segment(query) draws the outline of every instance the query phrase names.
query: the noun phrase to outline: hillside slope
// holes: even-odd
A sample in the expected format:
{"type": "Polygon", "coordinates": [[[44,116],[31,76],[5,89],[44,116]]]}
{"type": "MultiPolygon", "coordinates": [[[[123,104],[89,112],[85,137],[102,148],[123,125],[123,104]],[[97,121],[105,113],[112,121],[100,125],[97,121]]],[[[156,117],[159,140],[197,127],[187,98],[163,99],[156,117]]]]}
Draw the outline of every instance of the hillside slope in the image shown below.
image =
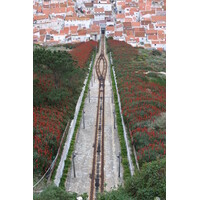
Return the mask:
{"type": "Polygon", "coordinates": [[[34,179],[36,182],[40,176],[46,171],[55,157],[67,122],[73,119],[74,110],[82,88],[88,69],[88,64],[93,51],[97,44],[96,42],[91,41],[89,42],[80,44],[75,46],[70,52],[62,51],[55,51],[53,46],[50,51],[48,48],[34,47],[33,58],[33,165],[34,179]],[[81,52],[84,47],[84,57],[79,57],[77,52],[81,52]]]}

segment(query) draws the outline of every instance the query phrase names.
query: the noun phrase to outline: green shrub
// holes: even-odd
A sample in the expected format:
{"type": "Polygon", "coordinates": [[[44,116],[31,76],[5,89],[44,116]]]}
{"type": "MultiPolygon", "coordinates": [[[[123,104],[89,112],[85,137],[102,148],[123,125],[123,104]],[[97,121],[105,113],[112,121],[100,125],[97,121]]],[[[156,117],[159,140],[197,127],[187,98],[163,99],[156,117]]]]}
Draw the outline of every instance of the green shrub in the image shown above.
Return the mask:
{"type": "Polygon", "coordinates": [[[135,200],[143,200],[152,199],[152,200],[156,197],[160,197],[162,200],[167,198],[166,197],[166,160],[165,158],[163,159],[159,159],[159,160],[147,163],[142,166],[141,171],[136,171],[135,175],[126,181],[125,186],[125,191],[131,196],[135,198],[135,200]]]}
{"type": "Polygon", "coordinates": [[[101,194],[99,194],[97,199],[100,200],[133,200],[132,196],[131,198],[130,195],[124,190],[125,189],[120,186],[117,190],[113,190],[109,192],[105,192],[101,194]]]}
{"type": "Polygon", "coordinates": [[[116,189],[109,192],[104,192],[103,194],[99,194],[98,196],[98,200],[152,200],[156,197],[159,197],[160,199],[165,200],[166,198],[166,158],[159,160],[147,163],[142,166],[141,171],[136,171],[135,175],[132,177],[128,177],[130,178],[125,181],[125,185],[124,187],[120,186],[116,191],[116,189]]]}
{"type": "Polygon", "coordinates": [[[34,194],[33,199],[36,200],[76,200],[76,198],[77,194],[75,193],[69,193],[64,190],[61,188],[57,187],[53,185],[49,186],[41,193],[39,194],[34,194]]]}
{"type": "Polygon", "coordinates": [[[152,55],[157,56],[159,56],[163,54],[159,51],[155,49],[152,51],[152,55]]]}

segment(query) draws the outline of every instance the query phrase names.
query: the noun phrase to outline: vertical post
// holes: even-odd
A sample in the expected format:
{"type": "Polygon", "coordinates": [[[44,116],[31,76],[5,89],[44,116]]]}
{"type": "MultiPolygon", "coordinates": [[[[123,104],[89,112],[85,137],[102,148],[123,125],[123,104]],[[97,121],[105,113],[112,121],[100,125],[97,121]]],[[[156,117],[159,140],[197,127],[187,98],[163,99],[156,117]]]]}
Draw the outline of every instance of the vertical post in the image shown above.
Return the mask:
{"type": "Polygon", "coordinates": [[[120,162],[121,154],[120,151],[118,156],[117,156],[119,160],[119,166],[118,177],[120,177],[120,162]]]}
{"type": "Polygon", "coordinates": [[[114,102],[113,99],[113,92],[111,88],[112,98],[112,104],[114,102]]]}
{"type": "Polygon", "coordinates": [[[109,75],[110,87],[111,85],[111,74],[109,70],[109,75]]]}
{"type": "Polygon", "coordinates": [[[84,118],[85,111],[83,109],[83,129],[85,129],[85,116],[84,118]]]}
{"type": "Polygon", "coordinates": [[[93,73],[94,73],[93,77],[94,75],[94,84],[95,82],[95,68],[93,73]]]}
{"type": "Polygon", "coordinates": [[[74,178],[76,178],[75,168],[75,164],[74,160],[75,156],[76,156],[74,152],[73,153],[72,158],[73,166],[74,178]]]}
{"type": "Polygon", "coordinates": [[[114,117],[114,129],[116,129],[115,122],[115,108],[113,113],[114,117]]]}
{"type": "Polygon", "coordinates": [[[90,87],[89,89],[89,104],[90,102],[90,87]]]}

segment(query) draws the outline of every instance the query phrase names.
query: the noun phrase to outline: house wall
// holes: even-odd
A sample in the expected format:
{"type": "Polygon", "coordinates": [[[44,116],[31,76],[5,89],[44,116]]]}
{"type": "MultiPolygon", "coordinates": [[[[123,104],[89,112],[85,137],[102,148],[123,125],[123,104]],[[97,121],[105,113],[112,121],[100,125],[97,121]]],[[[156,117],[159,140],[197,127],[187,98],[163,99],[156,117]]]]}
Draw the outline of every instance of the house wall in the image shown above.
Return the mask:
{"type": "Polygon", "coordinates": [[[113,38],[114,40],[125,41],[125,40],[124,36],[120,37],[116,36],[118,37],[114,36],[113,38]]]}
{"type": "Polygon", "coordinates": [[[78,35],[76,36],[71,36],[71,41],[74,42],[76,41],[83,42],[89,41],[89,36],[87,35],[80,36],[78,35]]]}
{"type": "Polygon", "coordinates": [[[112,9],[112,5],[110,4],[93,4],[94,9],[95,7],[98,8],[102,8],[103,6],[104,10],[105,11],[111,11],[112,9]]]}
{"type": "Polygon", "coordinates": [[[140,13],[138,12],[134,12],[134,16],[135,16],[137,21],[141,20],[140,19],[140,13]]]}
{"type": "Polygon", "coordinates": [[[101,15],[95,14],[94,16],[94,20],[97,21],[101,20],[105,20],[105,14],[99,14],[101,15]]]}
{"type": "Polygon", "coordinates": [[[91,23],[91,20],[75,20],[71,21],[65,21],[65,25],[66,27],[73,26],[79,26],[79,28],[85,28],[83,27],[89,28],[91,23]]]}
{"type": "Polygon", "coordinates": [[[36,27],[40,29],[44,29],[51,28],[51,23],[36,23],[38,24],[33,24],[33,27],[36,27]]]}
{"type": "Polygon", "coordinates": [[[105,36],[108,37],[109,37],[110,34],[114,34],[114,32],[112,31],[105,31],[105,36]]]}
{"type": "Polygon", "coordinates": [[[114,24],[114,20],[113,22],[106,22],[106,26],[114,26],[115,22],[114,24]]]}
{"type": "Polygon", "coordinates": [[[166,50],[166,44],[158,44],[154,45],[156,44],[151,44],[152,48],[156,48],[154,49],[160,48],[164,48],[162,49],[166,50]]]}
{"type": "Polygon", "coordinates": [[[58,41],[65,42],[65,35],[53,35],[55,41],[58,41]]]}

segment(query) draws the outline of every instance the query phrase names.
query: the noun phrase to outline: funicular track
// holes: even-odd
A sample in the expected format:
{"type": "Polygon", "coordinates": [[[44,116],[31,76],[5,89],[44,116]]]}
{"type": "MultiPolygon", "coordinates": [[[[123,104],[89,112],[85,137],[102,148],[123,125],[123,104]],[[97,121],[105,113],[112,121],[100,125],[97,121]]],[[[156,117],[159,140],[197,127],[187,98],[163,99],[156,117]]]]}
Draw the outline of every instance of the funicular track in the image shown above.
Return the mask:
{"type": "Polygon", "coordinates": [[[99,192],[103,192],[104,188],[104,114],[105,94],[105,81],[107,69],[107,62],[104,55],[104,34],[102,34],[101,39],[101,47],[100,49],[101,51],[96,63],[96,66],[95,66],[98,79],[99,83],[98,102],[97,109],[96,125],[95,134],[94,148],[93,157],[93,161],[91,178],[91,182],[89,199],[92,200],[96,199],[97,193],[99,192]],[[103,62],[103,66],[101,68],[101,66],[102,61],[103,62]]]}

